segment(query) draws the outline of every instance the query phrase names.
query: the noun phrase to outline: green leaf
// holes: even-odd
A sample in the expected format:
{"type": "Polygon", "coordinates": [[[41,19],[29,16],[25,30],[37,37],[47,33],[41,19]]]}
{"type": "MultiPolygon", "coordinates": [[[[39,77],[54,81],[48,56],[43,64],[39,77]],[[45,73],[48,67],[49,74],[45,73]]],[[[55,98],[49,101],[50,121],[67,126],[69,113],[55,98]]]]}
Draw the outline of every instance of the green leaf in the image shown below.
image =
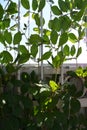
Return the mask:
{"type": "Polygon", "coordinates": [[[58,4],[60,9],[62,10],[60,11],[67,12],[68,11],[68,7],[66,2],[62,0],[58,0],[58,4]]]}
{"type": "Polygon", "coordinates": [[[30,14],[28,10],[23,16],[24,17],[28,17],[30,14]]]}
{"type": "Polygon", "coordinates": [[[41,60],[48,60],[50,57],[52,53],[53,52],[50,51],[46,52],[42,55],[41,60]]]}
{"type": "Polygon", "coordinates": [[[77,76],[82,77],[83,75],[83,68],[82,67],[78,67],[75,72],[76,72],[77,76]]]}
{"type": "Polygon", "coordinates": [[[67,33],[62,33],[64,34],[61,34],[59,41],[59,47],[63,45],[68,41],[68,37],[67,33]]]}
{"type": "Polygon", "coordinates": [[[2,19],[4,12],[2,5],[0,3],[0,19],[2,19]]]}
{"type": "Polygon", "coordinates": [[[25,53],[29,54],[29,53],[27,49],[24,45],[20,45],[19,44],[18,49],[22,54],[27,54],[25,53]]]}
{"type": "Polygon", "coordinates": [[[67,45],[65,45],[63,49],[64,54],[67,56],[69,56],[69,52],[70,54],[69,50],[69,46],[67,45]]]}
{"type": "Polygon", "coordinates": [[[28,10],[30,9],[30,5],[29,0],[21,0],[21,3],[24,8],[28,10]]]}
{"type": "Polygon", "coordinates": [[[18,24],[14,24],[14,25],[10,27],[10,30],[14,31],[14,29],[15,31],[18,26],[18,24]]]}
{"type": "Polygon", "coordinates": [[[3,51],[0,55],[1,59],[1,62],[4,63],[9,63],[13,61],[13,58],[11,54],[7,51],[3,51]]]}
{"type": "Polygon", "coordinates": [[[54,67],[55,68],[61,67],[60,66],[62,62],[63,58],[63,57],[60,52],[59,51],[58,55],[57,55],[53,58],[52,56],[52,64],[54,67]],[[62,56],[62,58],[60,57],[62,56]]]}
{"type": "Polygon", "coordinates": [[[74,98],[73,97],[70,101],[70,105],[71,109],[70,111],[73,113],[75,113],[79,112],[79,111],[81,107],[79,100],[78,100],[74,98]]]}
{"type": "MultiPolygon", "coordinates": [[[[37,26],[41,26],[40,18],[39,14],[35,13],[37,14],[33,14],[32,16],[33,20],[34,18],[37,26]]],[[[43,17],[42,23],[43,22],[42,24],[44,25],[45,21],[43,17]]]]}
{"type": "Polygon", "coordinates": [[[38,12],[42,11],[43,7],[44,8],[46,1],[47,0],[40,0],[40,2],[38,8],[38,12]]]}
{"type": "Polygon", "coordinates": [[[33,57],[37,57],[36,56],[38,52],[38,46],[35,44],[34,43],[31,47],[31,54],[33,57]]]}
{"type": "MultiPolygon", "coordinates": [[[[29,74],[26,72],[22,72],[21,75],[21,80],[25,82],[29,82],[30,78],[29,74]]],[[[28,89],[28,87],[27,85],[25,88],[25,90],[27,86],[28,89]]],[[[22,85],[22,87],[23,87],[23,86],[22,85]]]]}
{"type": "Polygon", "coordinates": [[[46,29],[44,29],[43,32],[45,35],[50,36],[51,32],[50,30],[46,29]]]}
{"type": "Polygon", "coordinates": [[[54,92],[60,87],[55,83],[57,82],[55,82],[51,80],[50,80],[49,84],[53,93],[54,92]]]}
{"type": "Polygon", "coordinates": [[[76,49],[74,45],[72,45],[70,54],[72,55],[70,56],[74,56],[74,55],[76,51],[76,49]]]}
{"type": "Polygon", "coordinates": [[[23,53],[19,55],[18,60],[18,64],[22,64],[27,62],[28,61],[30,57],[29,53],[24,53],[26,54],[23,53]]]}
{"type": "Polygon", "coordinates": [[[65,16],[60,16],[59,18],[60,28],[64,31],[70,28],[71,26],[72,21],[71,20],[69,17],[70,16],[63,15],[65,16]]]}
{"type": "Polygon", "coordinates": [[[38,1],[36,0],[32,0],[32,9],[35,11],[37,9],[38,5],[38,1]]]}
{"type": "Polygon", "coordinates": [[[67,75],[73,78],[73,77],[76,78],[77,78],[77,76],[75,72],[76,71],[69,70],[68,72],[67,70],[67,75]]]}
{"type": "Polygon", "coordinates": [[[31,35],[29,40],[30,44],[37,44],[41,43],[41,39],[39,35],[37,34],[33,34],[31,35]]]}
{"type": "Polygon", "coordinates": [[[57,6],[52,6],[51,8],[52,12],[56,15],[61,15],[62,13],[57,6]]]}
{"type": "Polygon", "coordinates": [[[9,73],[12,73],[16,71],[16,70],[13,64],[9,63],[6,67],[6,71],[9,73]]]}
{"type": "Polygon", "coordinates": [[[80,47],[79,46],[76,57],[80,57],[79,56],[82,52],[82,48],[80,47]]]}
{"type": "Polygon", "coordinates": [[[75,34],[71,33],[69,33],[68,38],[72,43],[76,43],[77,41],[77,36],[76,38],[75,34]]]}
{"type": "Polygon", "coordinates": [[[48,36],[47,35],[43,35],[43,43],[46,44],[50,44],[50,41],[48,36]]]}
{"type": "Polygon", "coordinates": [[[51,33],[50,38],[51,38],[51,42],[54,44],[56,44],[58,37],[58,36],[57,32],[53,30],[51,33]]]}
{"type": "Polygon", "coordinates": [[[9,28],[10,24],[10,22],[11,22],[9,18],[6,18],[1,21],[0,22],[0,27],[2,30],[6,30],[4,29],[9,28]]]}
{"type": "Polygon", "coordinates": [[[33,30],[34,31],[39,34],[40,34],[40,29],[38,27],[34,27],[33,30]]]}
{"type": "Polygon", "coordinates": [[[6,11],[10,14],[14,14],[18,12],[17,4],[16,3],[11,1],[6,11]]]}
{"type": "Polygon", "coordinates": [[[39,14],[34,14],[33,17],[35,20],[37,26],[40,26],[40,18],[39,14]]]}
{"type": "Polygon", "coordinates": [[[20,43],[22,39],[22,35],[21,32],[17,32],[14,36],[13,42],[14,44],[15,45],[20,43]]]}
{"type": "Polygon", "coordinates": [[[48,24],[49,28],[54,30],[59,31],[61,30],[61,21],[57,18],[56,17],[52,20],[50,20],[48,24]]]}
{"type": "Polygon", "coordinates": [[[10,26],[10,22],[11,22],[9,18],[7,18],[3,20],[3,26],[4,28],[8,28],[10,26]]]}
{"type": "Polygon", "coordinates": [[[7,30],[4,32],[4,36],[7,43],[11,44],[12,42],[12,36],[11,32],[8,32],[7,30]]]}
{"type": "Polygon", "coordinates": [[[75,3],[78,9],[81,9],[82,8],[84,4],[83,0],[75,0],[75,3]]]}
{"type": "Polygon", "coordinates": [[[0,33],[0,43],[2,43],[5,47],[5,38],[3,33],[0,33]]]}
{"type": "Polygon", "coordinates": [[[80,21],[83,15],[84,11],[84,9],[83,9],[78,12],[76,14],[74,18],[75,21],[80,21]]]}

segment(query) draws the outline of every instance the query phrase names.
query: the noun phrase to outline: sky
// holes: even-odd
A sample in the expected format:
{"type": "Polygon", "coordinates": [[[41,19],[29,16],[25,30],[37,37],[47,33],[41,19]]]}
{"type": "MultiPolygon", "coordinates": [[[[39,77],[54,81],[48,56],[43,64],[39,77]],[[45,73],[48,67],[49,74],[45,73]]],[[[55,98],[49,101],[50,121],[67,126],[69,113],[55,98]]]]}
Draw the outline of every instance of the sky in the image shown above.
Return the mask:
{"type": "MultiPolygon", "coordinates": [[[[82,41],[81,39],[80,45],[82,48],[82,53],[78,59],[77,62],[82,64],[87,63],[87,48],[84,38],[82,41]]],[[[50,8],[49,3],[47,3],[45,8],[43,12],[43,17],[45,18],[46,22],[45,27],[47,27],[48,21],[50,18],[50,8]]],[[[30,32],[32,35],[33,31],[32,32],[34,25],[35,27],[35,24],[34,19],[33,21],[30,17],[29,21],[30,23],[29,28],[30,28],[29,32],[26,32],[27,37],[28,36],[30,32]]],[[[28,22],[28,18],[24,18],[23,15],[21,15],[21,21],[20,19],[21,27],[22,29],[25,22],[27,25],[28,22]]],[[[5,6],[5,3],[8,1],[6,0],[5,1],[4,3],[4,0],[0,0],[0,3],[5,6]]],[[[71,60],[73,61],[68,61],[65,63],[76,63],[76,60],[71,60]]],[[[23,12],[21,14],[25,14],[23,13],[27,11],[23,10],[23,8],[21,8],[21,12],[23,12]]],[[[57,0],[54,0],[55,4],[57,4],[57,0]]],[[[0,45],[0,49],[1,51],[3,47],[0,45]]],[[[47,49],[44,49],[44,53],[46,50],[47,49]]],[[[13,0],[15,2],[18,0],[13,0]]],[[[31,1],[33,0],[29,0],[31,1]]]]}

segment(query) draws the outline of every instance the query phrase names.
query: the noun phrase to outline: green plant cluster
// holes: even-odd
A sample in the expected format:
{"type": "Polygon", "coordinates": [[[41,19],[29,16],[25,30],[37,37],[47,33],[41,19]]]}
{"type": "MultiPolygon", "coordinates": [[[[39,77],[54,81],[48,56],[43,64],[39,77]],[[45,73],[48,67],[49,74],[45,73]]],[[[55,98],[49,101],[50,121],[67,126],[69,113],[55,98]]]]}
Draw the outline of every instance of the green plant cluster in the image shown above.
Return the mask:
{"type": "MultiPolygon", "coordinates": [[[[50,80],[48,84],[40,83],[34,71],[29,74],[23,71],[20,76],[20,81],[18,78],[17,74],[21,67],[25,63],[31,59],[37,58],[38,62],[42,60],[47,60],[49,64],[53,66],[57,70],[67,59],[69,56],[71,59],[74,57],[78,58],[82,51],[82,49],[80,46],[77,50],[75,46],[84,36],[84,30],[86,26],[87,0],[58,0],[58,4],[56,6],[52,0],[49,0],[49,2],[52,6],[51,7],[52,14],[55,16],[48,22],[48,26],[47,30],[44,25],[45,25],[46,21],[44,17],[42,20],[43,32],[43,36],[40,35],[41,31],[41,23],[40,14],[42,10],[44,10],[47,0],[32,0],[32,3],[28,0],[20,0],[21,4],[25,11],[24,17],[28,17],[29,13],[32,13],[32,19],[35,21],[36,27],[33,28],[34,31],[35,32],[28,37],[27,38],[24,32],[21,31],[17,31],[18,23],[14,23],[14,19],[18,20],[18,4],[10,0],[6,7],[0,4],[0,44],[3,45],[4,49],[0,51],[0,129],[3,130],[62,130],[87,130],[87,117],[80,113],[81,105],[78,99],[82,93],[78,94],[75,85],[68,83],[68,81],[61,85],[52,80],[50,80]],[[37,56],[39,50],[38,48],[42,45],[48,48],[48,51],[46,52],[38,59],[37,56]],[[23,41],[23,37],[26,37],[27,40],[24,44],[20,44],[25,41],[23,41]],[[10,51],[14,51],[16,55],[15,58],[10,51]],[[28,11],[32,8],[32,12],[28,11]],[[67,43],[70,42],[71,46],[67,43]],[[49,60],[50,57],[51,63],[49,60]],[[26,48],[30,47],[30,49],[26,48]],[[54,54],[55,51],[55,56],[54,54]]],[[[76,74],[73,75],[74,77],[79,75],[79,70],[77,70],[76,74]]],[[[24,23],[24,31],[29,27],[24,23]]],[[[85,77],[85,87],[87,81],[85,77]]],[[[86,73],[86,70],[84,71],[81,73],[86,73]]],[[[69,72],[70,77],[71,76],[69,72]]]]}

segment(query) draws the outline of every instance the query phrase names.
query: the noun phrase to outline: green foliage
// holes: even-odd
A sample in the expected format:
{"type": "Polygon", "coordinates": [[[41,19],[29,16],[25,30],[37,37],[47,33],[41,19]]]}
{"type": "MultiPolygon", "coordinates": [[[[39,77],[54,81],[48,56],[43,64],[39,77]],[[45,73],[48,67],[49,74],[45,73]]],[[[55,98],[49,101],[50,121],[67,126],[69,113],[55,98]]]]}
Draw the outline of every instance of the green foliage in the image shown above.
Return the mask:
{"type": "Polygon", "coordinates": [[[29,10],[30,6],[30,4],[28,0],[23,1],[25,0],[21,0],[21,3],[24,8],[28,10],[29,10]]]}
{"type": "Polygon", "coordinates": [[[76,49],[74,45],[72,45],[71,50],[71,56],[75,56],[74,55],[76,51],[76,49]]]}
{"type": "Polygon", "coordinates": [[[63,50],[65,55],[68,56],[69,56],[70,52],[70,49],[68,45],[65,45],[63,50]]]}
{"type": "MultiPolygon", "coordinates": [[[[40,27],[41,26],[40,17],[38,13],[34,14],[32,16],[35,20],[37,26],[40,27]]],[[[45,22],[44,18],[43,17],[43,26],[45,22]]]]}
{"type": "Polygon", "coordinates": [[[57,6],[52,6],[52,8],[51,8],[53,13],[56,15],[61,15],[62,13],[57,6]]]}
{"type": "Polygon", "coordinates": [[[41,59],[42,60],[46,60],[50,58],[52,54],[52,52],[50,51],[45,52],[42,56],[41,59]]]}
{"type": "Polygon", "coordinates": [[[38,7],[38,12],[42,11],[43,7],[44,9],[45,3],[47,1],[44,0],[40,0],[38,7]]]}
{"type": "Polygon", "coordinates": [[[27,53],[28,53],[28,52],[27,48],[23,45],[19,45],[19,47],[18,48],[20,53],[25,53],[23,54],[27,53]]]}
{"type": "MultiPolygon", "coordinates": [[[[18,4],[10,0],[8,5],[4,9],[4,5],[0,5],[0,43],[4,48],[4,50],[0,52],[0,65],[1,63],[0,70],[0,129],[3,130],[63,130],[77,130],[82,129],[83,125],[85,130],[87,129],[87,117],[79,113],[81,105],[78,99],[83,93],[83,90],[81,90],[81,93],[77,92],[77,89],[75,85],[66,80],[64,84],[61,85],[56,79],[57,75],[55,77],[55,81],[51,79],[46,83],[39,82],[39,76],[33,71],[30,73],[25,72],[21,72],[20,77],[20,81],[17,77],[18,72],[21,68],[21,66],[31,59],[37,58],[38,49],[41,45],[46,46],[48,51],[45,52],[38,61],[39,62],[46,59],[57,72],[68,56],[72,58],[74,57],[78,58],[82,52],[82,48],[80,46],[77,50],[75,46],[84,36],[84,27],[86,27],[86,21],[84,15],[86,16],[87,0],[58,0],[58,5],[52,5],[51,10],[54,16],[48,22],[48,26],[49,27],[45,28],[45,15],[42,21],[43,21],[43,36],[40,35],[41,27],[41,23],[40,14],[42,10],[44,10],[47,0],[32,0],[31,5],[29,0],[20,0],[21,4],[25,10],[24,9],[23,16],[28,17],[31,12],[29,12],[32,5],[32,17],[36,25],[33,29],[35,31],[35,35],[34,33],[27,37],[25,33],[29,25],[24,24],[25,28],[19,31],[17,31],[18,24],[13,22],[13,19],[18,20],[18,4]],[[16,54],[14,59],[12,54],[13,50],[16,54]],[[26,37],[27,41],[23,41],[24,36],[26,37]],[[75,30],[77,35],[76,36],[72,30],[75,30]],[[81,23],[82,19],[84,23],[81,23]],[[51,62],[48,61],[51,58],[51,62]],[[71,47],[68,45],[71,44],[71,47]]],[[[83,69],[79,67],[75,72],[71,71],[68,71],[67,74],[70,78],[76,78],[80,77],[84,79],[84,85],[87,89],[87,68],[83,69]]],[[[51,4],[55,3],[51,0],[48,1],[51,4]]]]}
{"type": "Polygon", "coordinates": [[[67,33],[62,33],[64,34],[61,34],[59,41],[59,47],[63,45],[68,41],[68,37],[67,33]]]}
{"type": "Polygon", "coordinates": [[[79,46],[76,57],[80,57],[79,56],[82,52],[82,48],[80,47],[79,46]]]}
{"type": "Polygon", "coordinates": [[[51,32],[50,39],[52,43],[52,44],[56,44],[58,39],[58,33],[54,30],[52,31],[51,32]]]}
{"type": "Polygon", "coordinates": [[[30,44],[37,44],[37,46],[40,42],[41,44],[41,39],[39,35],[37,34],[32,34],[29,39],[30,44]]]}
{"type": "Polygon", "coordinates": [[[32,0],[32,6],[33,10],[36,10],[38,7],[38,1],[36,0],[32,0]]]}
{"type": "Polygon", "coordinates": [[[52,92],[55,92],[59,87],[54,81],[50,80],[49,84],[51,88],[52,92]]]}
{"type": "Polygon", "coordinates": [[[38,45],[34,44],[31,46],[31,54],[33,57],[37,57],[36,56],[38,52],[38,45]]]}
{"type": "Polygon", "coordinates": [[[11,32],[8,32],[7,29],[4,33],[4,37],[7,43],[10,44],[12,43],[12,36],[11,32]]]}
{"type": "Polygon", "coordinates": [[[4,10],[1,4],[0,5],[0,13],[1,11],[0,15],[0,19],[2,19],[4,12],[4,10]]]}
{"type": "Polygon", "coordinates": [[[70,33],[68,35],[69,40],[73,43],[76,43],[77,41],[77,37],[74,35],[76,34],[70,33]]]}
{"type": "Polygon", "coordinates": [[[11,15],[17,13],[18,12],[17,8],[17,4],[16,3],[11,1],[6,11],[8,13],[11,15]]]}
{"type": "Polygon", "coordinates": [[[22,36],[21,32],[17,32],[14,36],[13,43],[14,45],[19,44],[20,44],[21,40],[22,40],[22,36]]]}
{"type": "Polygon", "coordinates": [[[66,2],[62,0],[58,0],[59,8],[60,6],[61,11],[66,12],[68,11],[68,7],[67,2],[66,2]]]}
{"type": "Polygon", "coordinates": [[[13,61],[13,58],[11,54],[7,51],[4,51],[0,53],[0,62],[3,64],[7,64],[13,61]]]}
{"type": "Polygon", "coordinates": [[[85,78],[87,77],[87,66],[86,68],[78,67],[76,70],[76,72],[77,76],[85,78]]]}

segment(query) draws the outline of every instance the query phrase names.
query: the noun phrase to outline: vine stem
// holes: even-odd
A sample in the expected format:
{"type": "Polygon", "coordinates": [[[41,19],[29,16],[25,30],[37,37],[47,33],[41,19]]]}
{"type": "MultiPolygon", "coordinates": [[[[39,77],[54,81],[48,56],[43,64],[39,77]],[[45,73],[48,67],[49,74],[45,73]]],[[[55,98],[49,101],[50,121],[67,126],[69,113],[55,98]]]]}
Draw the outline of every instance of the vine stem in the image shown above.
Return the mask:
{"type": "MultiPolygon", "coordinates": [[[[43,11],[41,11],[41,15],[40,19],[41,29],[40,28],[41,37],[43,37],[43,11]]],[[[43,69],[43,60],[41,60],[41,80],[42,82],[44,78],[43,69]]],[[[40,59],[43,54],[43,42],[40,47],[40,59]]]]}

